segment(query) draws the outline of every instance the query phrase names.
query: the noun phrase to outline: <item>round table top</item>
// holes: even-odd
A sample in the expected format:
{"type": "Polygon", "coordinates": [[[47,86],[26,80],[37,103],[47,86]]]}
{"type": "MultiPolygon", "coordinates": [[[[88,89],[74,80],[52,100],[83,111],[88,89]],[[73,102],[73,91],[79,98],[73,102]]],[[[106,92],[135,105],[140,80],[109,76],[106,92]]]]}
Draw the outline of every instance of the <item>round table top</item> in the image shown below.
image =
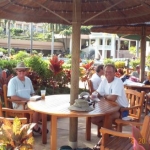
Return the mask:
{"type": "Polygon", "coordinates": [[[98,116],[109,114],[110,114],[119,110],[120,106],[115,103],[102,99],[98,102],[96,102],[94,110],[89,112],[74,111],[70,111],[68,108],[70,105],[70,96],[71,95],[67,94],[55,95],[46,96],[45,100],[33,101],[29,101],[28,103],[28,107],[32,110],[43,113],[47,114],[52,115],[63,117],[79,117],[98,116]]]}

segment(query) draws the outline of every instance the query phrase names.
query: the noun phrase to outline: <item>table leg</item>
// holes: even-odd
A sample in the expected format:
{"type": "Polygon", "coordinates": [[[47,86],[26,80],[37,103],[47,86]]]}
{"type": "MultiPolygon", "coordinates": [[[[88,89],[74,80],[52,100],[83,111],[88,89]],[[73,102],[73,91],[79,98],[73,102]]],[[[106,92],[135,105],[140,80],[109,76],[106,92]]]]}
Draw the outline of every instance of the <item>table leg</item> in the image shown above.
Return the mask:
{"type": "Polygon", "coordinates": [[[51,131],[50,144],[50,150],[56,150],[57,148],[57,116],[55,116],[51,115],[51,124],[50,128],[51,126],[51,131]]]}
{"type": "Polygon", "coordinates": [[[91,140],[91,117],[87,117],[86,120],[86,140],[89,141],[91,140]]]}
{"type": "MultiPolygon", "coordinates": [[[[103,125],[104,128],[110,129],[112,125],[112,120],[110,124],[110,120],[111,114],[108,114],[104,116],[104,120],[103,125]]],[[[104,138],[104,142],[105,140],[106,142],[109,137],[108,134],[105,134],[104,138]]],[[[104,145],[106,144],[104,143],[103,143],[104,145]]]]}
{"type": "Polygon", "coordinates": [[[42,140],[43,144],[46,144],[47,142],[47,115],[46,114],[42,114],[42,140]]]}

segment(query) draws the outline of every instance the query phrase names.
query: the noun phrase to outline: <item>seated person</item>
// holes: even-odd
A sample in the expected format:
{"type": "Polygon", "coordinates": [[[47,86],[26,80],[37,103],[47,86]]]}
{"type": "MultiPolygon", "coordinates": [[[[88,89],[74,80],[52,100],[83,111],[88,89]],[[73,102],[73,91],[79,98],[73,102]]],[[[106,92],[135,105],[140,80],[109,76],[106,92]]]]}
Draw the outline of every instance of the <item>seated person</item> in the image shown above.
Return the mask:
{"type": "Polygon", "coordinates": [[[131,74],[131,76],[133,76],[139,79],[140,75],[140,66],[138,64],[136,67],[136,71],[133,71],[131,74]]]}
{"type": "MultiPolygon", "coordinates": [[[[117,102],[120,107],[128,107],[128,103],[129,104],[127,99],[126,96],[124,89],[123,83],[121,79],[116,77],[115,76],[115,66],[111,64],[106,64],[104,68],[104,74],[106,78],[101,82],[97,90],[96,91],[98,92],[99,96],[103,96],[107,101],[113,101],[117,102]]],[[[92,119],[92,123],[98,125],[100,127],[102,126],[104,117],[93,117],[92,119]]],[[[119,111],[112,114],[111,113],[111,118],[109,126],[111,129],[112,124],[114,121],[116,119],[120,117],[120,115],[119,111]]]]}
{"type": "Polygon", "coordinates": [[[95,70],[96,71],[92,76],[90,79],[91,80],[93,85],[93,89],[96,90],[98,87],[101,81],[102,81],[101,77],[104,73],[103,69],[104,65],[98,65],[95,70]]]}
{"type": "Polygon", "coordinates": [[[147,79],[142,82],[146,85],[150,85],[150,72],[147,72],[147,79]]]}
{"type": "MultiPolygon", "coordinates": [[[[29,68],[25,66],[23,62],[19,62],[21,63],[18,63],[16,68],[13,69],[16,71],[17,76],[14,77],[10,79],[9,83],[8,84],[8,89],[7,96],[11,97],[12,100],[26,101],[28,102],[31,96],[35,94],[31,80],[26,76],[25,76],[28,69],[29,71],[29,68]]],[[[41,129],[38,125],[39,119],[41,119],[41,117],[40,113],[36,112],[34,112],[33,117],[33,122],[37,124],[36,125],[33,129],[33,131],[38,132],[36,133],[42,134],[42,130],[41,129]]],[[[23,110],[23,105],[15,103],[13,103],[13,109],[23,110]]],[[[26,105],[26,109],[28,109],[27,107],[26,105]]]]}

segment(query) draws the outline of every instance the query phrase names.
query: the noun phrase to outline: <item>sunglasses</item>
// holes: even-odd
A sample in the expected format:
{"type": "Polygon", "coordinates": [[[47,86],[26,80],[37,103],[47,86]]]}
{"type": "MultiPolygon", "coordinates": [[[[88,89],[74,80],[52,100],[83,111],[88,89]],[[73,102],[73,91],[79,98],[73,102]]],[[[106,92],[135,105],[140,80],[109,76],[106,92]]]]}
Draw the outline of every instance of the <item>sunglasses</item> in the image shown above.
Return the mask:
{"type": "Polygon", "coordinates": [[[25,72],[27,70],[16,70],[19,72],[25,72]]]}

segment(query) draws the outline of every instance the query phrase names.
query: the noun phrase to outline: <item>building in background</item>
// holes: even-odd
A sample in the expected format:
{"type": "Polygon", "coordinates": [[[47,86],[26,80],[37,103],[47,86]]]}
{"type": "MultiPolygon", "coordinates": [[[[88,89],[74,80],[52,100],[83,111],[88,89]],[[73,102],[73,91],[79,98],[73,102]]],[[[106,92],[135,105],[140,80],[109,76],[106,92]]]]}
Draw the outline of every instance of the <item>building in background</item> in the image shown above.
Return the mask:
{"type": "MultiPolygon", "coordinates": [[[[94,32],[88,35],[81,35],[80,43],[81,57],[84,58],[102,60],[106,58],[129,58],[133,57],[133,55],[129,53],[129,49],[131,46],[136,47],[137,51],[136,56],[139,56],[140,50],[140,43],[139,41],[120,38],[115,34],[101,33],[96,33],[94,32]]],[[[54,54],[58,54],[62,53],[66,54],[71,53],[72,47],[72,36],[66,36],[58,34],[55,34],[54,37],[57,42],[54,42],[54,54]]],[[[63,26],[66,26],[58,24],[38,23],[33,23],[33,32],[36,33],[41,33],[45,34],[46,33],[50,33],[52,29],[52,24],[56,33],[58,33],[63,26]]],[[[42,52],[46,55],[51,54],[51,42],[37,41],[33,40],[33,49],[42,52]]],[[[30,48],[30,44],[31,44],[29,40],[11,39],[11,48],[18,49],[24,49],[29,50],[30,48]]],[[[31,24],[31,23],[15,21],[12,21],[10,25],[11,28],[15,28],[23,30],[25,34],[25,32],[30,32],[31,24]]],[[[7,39],[0,39],[0,47],[6,48],[8,47],[7,43],[7,39]]],[[[147,40],[146,47],[146,55],[150,54],[150,42],[148,41],[147,40]]],[[[6,31],[4,22],[0,22],[0,26],[4,28],[6,31]]]]}

